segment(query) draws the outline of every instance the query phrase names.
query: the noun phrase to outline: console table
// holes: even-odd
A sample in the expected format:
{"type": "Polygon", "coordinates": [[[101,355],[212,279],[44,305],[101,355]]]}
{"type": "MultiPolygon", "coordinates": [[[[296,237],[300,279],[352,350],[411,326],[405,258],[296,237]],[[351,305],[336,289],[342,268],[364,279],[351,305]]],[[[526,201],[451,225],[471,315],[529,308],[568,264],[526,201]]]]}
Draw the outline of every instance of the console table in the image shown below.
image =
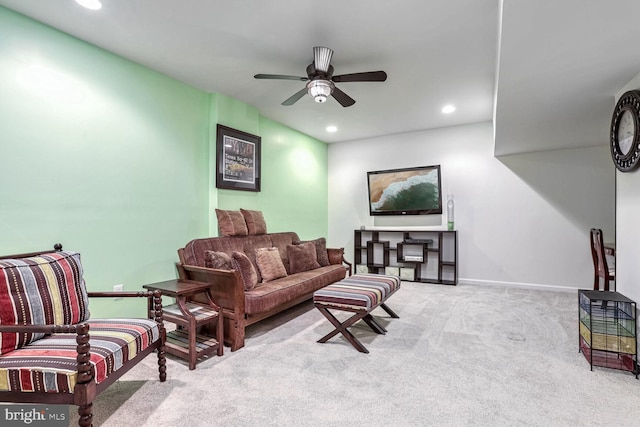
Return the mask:
{"type": "Polygon", "coordinates": [[[219,314],[221,309],[213,300],[210,289],[210,283],[178,279],[171,280],[142,286],[150,290],[160,290],[162,295],[176,298],[176,303],[163,308],[163,319],[187,329],[177,329],[167,333],[166,352],[188,360],[190,370],[195,369],[197,359],[215,352],[219,356],[223,355],[223,346],[221,342],[223,335],[223,322],[219,314]],[[216,322],[216,338],[197,334],[197,327],[216,322]],[[209,304],[207,305],[186,301],[189,297],[201,293],[206,293],[209,304]]]}
{"type": "Polygon", "coordinates": [[[398,275],[404,280],[426,283],[457,285],[458,276],[457,231],[437,230],[355,229],[354,234],[354,259],[356,266],[356,272],[364,272],[380,274],[394,274],[398,275]]]}

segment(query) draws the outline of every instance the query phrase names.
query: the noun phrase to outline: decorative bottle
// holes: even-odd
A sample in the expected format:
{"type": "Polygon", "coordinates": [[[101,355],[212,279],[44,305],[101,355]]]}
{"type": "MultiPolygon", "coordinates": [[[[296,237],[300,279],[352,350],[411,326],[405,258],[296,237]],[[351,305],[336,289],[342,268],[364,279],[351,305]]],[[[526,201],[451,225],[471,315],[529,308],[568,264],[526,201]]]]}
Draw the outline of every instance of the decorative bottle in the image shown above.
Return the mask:
{"type": "Polygon", "coordinates": [[[454,197],[453,193],[448,195],[447,206],[447,229],[450,231],[454,230],[454,197]]]}

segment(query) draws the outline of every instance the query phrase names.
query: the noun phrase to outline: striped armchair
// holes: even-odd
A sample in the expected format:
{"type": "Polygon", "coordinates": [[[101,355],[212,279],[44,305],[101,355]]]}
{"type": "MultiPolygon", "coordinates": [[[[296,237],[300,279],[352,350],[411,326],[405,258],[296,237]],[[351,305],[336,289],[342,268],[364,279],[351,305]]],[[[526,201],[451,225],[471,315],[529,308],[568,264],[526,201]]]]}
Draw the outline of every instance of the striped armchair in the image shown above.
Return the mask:
{"type": "Polygon", "coordinates": [[[150,353],[157,351],[160,381],[166,381],[166,371],[164,347],[166,334],[162,317],[161,297],[159,292],[86,292],[83,270],[78,252],[62,251],[62,246],[57,244],[54,251],[33,253],[0,257],[0,402],[78,405],[79,426],[92,426],[92,403],[95,397],[150,353]],[[143,297],[147,300],[149,319],[89,319],[89,297],[115,297],[143,297]]]}

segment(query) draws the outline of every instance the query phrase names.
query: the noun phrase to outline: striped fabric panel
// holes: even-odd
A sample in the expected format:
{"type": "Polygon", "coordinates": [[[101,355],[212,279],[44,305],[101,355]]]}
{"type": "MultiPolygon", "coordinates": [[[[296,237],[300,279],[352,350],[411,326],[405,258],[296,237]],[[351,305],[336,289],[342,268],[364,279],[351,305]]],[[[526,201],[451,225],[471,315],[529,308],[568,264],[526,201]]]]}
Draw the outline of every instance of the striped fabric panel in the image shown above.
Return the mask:
{"type": "MultiPolygon", "coordinates": [[[[34,325],[76,324],[89,318],[88,302],[80,256],[77,252],[61,251],[28,258],[0,260],[0,323],[5,324],[34,325]]],[[[43,334],[0,333],[0,354],[4,354],[43,337],[43,334]]]]}
{"type": "MultiPolygon", "coordinates": [[[[72,393],[77,380],[76,343],[76,334],[54,334],[32,343],[28,346],[0,356],[0,392],[6,391],[72,393]]],[[[90,344],[91,364],[95,367],[96,382],[99,383],[104,380],[113,372],[122,367],[124,362],[133,358],[160,338],[160,333],[156,322],[148,319],[101,319],[87,321],[90,325],[90,344]]]]}
{"type": "MultiPolygon", "coordinates": [[[[186,306],[189,312],[194,315],[197,321],[212,317],[218,312],[209,306],[188,302],[186,306]]],[[[163,308],[163,313],[172,315],[176,316],[185,317],[177,304],[173,304],[163,308]]]]}
{"type": "Polygon", "coordinates": [[[344,279],[343,282],[356,284],[361,283],[375,283],[384,288],[387,292],[386,297],[387,297],[394,293],[400,286],[401,282],[399,276],[389,275],[385,275],[365,273],[359,273],[344,279]]]}
{"type": "Polygon", "coordinates": [[[313,297],[314,303],[340,308],[345,308],[364,311],[369,311],[376,306],[385,300],[400,287],[400,280],[397,276],[393,276],[369,274],[357,274],[325,287],[315,292],[313,297]]]}

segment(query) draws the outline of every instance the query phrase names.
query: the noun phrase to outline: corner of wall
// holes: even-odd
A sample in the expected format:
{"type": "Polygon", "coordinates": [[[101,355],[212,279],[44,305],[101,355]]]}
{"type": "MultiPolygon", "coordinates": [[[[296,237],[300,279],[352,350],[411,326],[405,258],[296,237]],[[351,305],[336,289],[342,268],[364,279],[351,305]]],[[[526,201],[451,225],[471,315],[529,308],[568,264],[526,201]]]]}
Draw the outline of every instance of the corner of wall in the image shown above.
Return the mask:
{"type": "Polygon", "coordinates": [[[209,188],[208,195],[209,193],[208,228],[208,235],[211,236],[217,235],[217,221],[216,216],[212,214],[218,206],[218,191],[215,184],[216,162],[216,135],[219,112],[218,103],[219,94],[213,93],[210,94],[209,111],[209,124],[208,141],[209,163],[209,172],[208,176],[209,188]]]}

